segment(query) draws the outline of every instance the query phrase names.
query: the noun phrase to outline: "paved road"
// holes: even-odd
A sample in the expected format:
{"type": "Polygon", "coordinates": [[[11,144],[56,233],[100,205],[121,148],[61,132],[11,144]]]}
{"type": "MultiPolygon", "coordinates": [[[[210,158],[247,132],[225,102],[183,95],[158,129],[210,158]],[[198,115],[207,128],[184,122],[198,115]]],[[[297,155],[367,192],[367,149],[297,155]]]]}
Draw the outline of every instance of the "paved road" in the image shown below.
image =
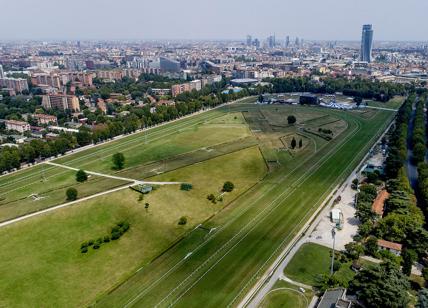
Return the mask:
{"type": "Polygon", "coordinates": [[[406,166],[407,176],[411,186],[415,191],[417,190],[418,182],[418,174],[417,167],[413,162],[413,146],[412,142],[414,127],[414,122],[416,114],[416,107],[417,101],[413,104],[412,108],[412,112],[409,121],[408,125],[407,144],[407,152],[406,163],[405,161],[406,166]]]}
{"type": "Polygon", "coordinates": [[[398,110],[399,109],[395,109],[383,107],[367,106],[361,106],[359,107],[366,108],[374,109],[383,110],[397,112],[398,110]]]}
{"type": "MultiPolygon", "coordinates": [[[[121,180],[127,182],[132,182],[133,184],[134,185],[139,184],[160,185],[178,185],[184,183],[182,182],[166,182],[148,181],[144,181],[128,178],[121,177],[112,175],[95,172],[84,170],[87,174],[114,179],[119,180],[121,180]]],[[[78,171],[79,169],[64,165],[51,162],[43,162],[46,164],[71,170],[78,171]]]]}

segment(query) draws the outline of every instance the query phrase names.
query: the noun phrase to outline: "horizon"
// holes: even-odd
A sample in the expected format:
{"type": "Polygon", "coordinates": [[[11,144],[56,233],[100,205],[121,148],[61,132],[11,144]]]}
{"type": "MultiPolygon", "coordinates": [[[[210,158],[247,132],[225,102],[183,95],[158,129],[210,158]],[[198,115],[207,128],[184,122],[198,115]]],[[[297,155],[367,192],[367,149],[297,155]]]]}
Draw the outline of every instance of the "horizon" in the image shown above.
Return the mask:
{"type": "Polygon", "coordinates": [[[161,0],[154,3],[144,1],[124,0],[119,5],[111,0],[86,2],[82,0],[74,0],[72,6],[64,1],[46,0],[34,7],[30,0],[23,0],[18,3],[6,2],[2,8],[5,13],[0,21],[0,40],[160,40],[238,40],[242,41],[249,34],[262,40],[275,33],[278,39],[284,39],[287,35],[313,41],[359,41],[363,24],[372,24],[374,28],[374,41],[395,41],[424,42],[428,40],[425,30],[428,26],[424,13],[428,10],[428,3],[417,0],[410,0],[405,3],[396,1],[379,0],[375,4],[368,0],[353,1],[327,0],[322,3],[290,3],[277,0],[267,0],[262,4],[254,0],[250,1],[238,0],[230,3],[225,0],[219,0],[213,7],[203,1],[187,0],[179,3],[166,0],[161,0]],[[32,10],[21,10],[28,6],[32,10]],[[399,22],[406,17],[406,23],[399,22]]]}

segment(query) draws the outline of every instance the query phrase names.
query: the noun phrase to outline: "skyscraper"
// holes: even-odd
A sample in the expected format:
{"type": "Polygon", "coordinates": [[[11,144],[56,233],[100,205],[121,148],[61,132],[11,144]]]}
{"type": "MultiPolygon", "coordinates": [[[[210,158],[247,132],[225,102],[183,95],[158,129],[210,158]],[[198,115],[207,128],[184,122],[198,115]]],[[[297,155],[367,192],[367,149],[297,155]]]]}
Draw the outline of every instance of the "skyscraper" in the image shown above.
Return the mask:
{"type": "Polygon", "coordinates": [[[0,79],[4,78],[4,73],[2,65],[0,65],[0,79]]]}
{"type": "Polygon", "coordinates": [[[275,35],[271,35],[273,36],[269,36],[267,40],[268,47],[270,48],[274,48],[276,44],[275,35]]]}
{"type": "Polygon", "coordinates": [[[361,47],[360,56],[360,60],[363,61],[370,63],[371,61],[371,57],[373,38],[373,30],[372,25],[368,24],[367,25],[363,25],[362,32],[361,47]]]}
{"type": "Polygon", "coordinates": [[[252,44],[252,36],[251,35],[247,35],[246,41],[246,45],[249,46],[253,45],[252,44]]]}
{"type": "Polygon", "coordinates": [[[290,38],[287,34],[285,42],[285,47],[289,47],[290,43],[290,38]]]}

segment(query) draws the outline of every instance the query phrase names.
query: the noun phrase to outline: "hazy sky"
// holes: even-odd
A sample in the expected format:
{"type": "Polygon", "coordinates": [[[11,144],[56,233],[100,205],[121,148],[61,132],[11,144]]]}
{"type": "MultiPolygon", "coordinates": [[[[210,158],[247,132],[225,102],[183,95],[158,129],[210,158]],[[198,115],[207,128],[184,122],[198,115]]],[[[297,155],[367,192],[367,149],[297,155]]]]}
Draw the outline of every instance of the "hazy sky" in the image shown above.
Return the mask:
{"type": "Polygon", "coordinates": [[[282,40],[286,35],[297,36],[307,39],[360,40],[361,24],[372,23],[375,31],[375,40],[428,40],[428,0],[422,0],[210,0],[38,0],[0,0],[0,39],[161,39],[244,39],[246,34],[251,34],[255,37],[266,38],[270,33],[274,33],[282,40]]]}

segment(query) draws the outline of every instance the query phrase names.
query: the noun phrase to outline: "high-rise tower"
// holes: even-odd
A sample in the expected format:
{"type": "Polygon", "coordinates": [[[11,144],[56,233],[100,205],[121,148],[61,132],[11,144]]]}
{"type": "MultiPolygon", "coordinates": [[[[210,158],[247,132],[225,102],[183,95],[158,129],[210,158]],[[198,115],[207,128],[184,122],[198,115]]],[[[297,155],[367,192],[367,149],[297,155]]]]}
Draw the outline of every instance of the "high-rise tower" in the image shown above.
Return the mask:
{"type": "Polygon", "coordinates": [[[373,30],[372,25],[366,24],[368,25],[363,25],[362,32],[361,47],[360,56],[360,60],[363,61],[370,63],[371,61],[371,57],[373,41],[373,30]]]}

